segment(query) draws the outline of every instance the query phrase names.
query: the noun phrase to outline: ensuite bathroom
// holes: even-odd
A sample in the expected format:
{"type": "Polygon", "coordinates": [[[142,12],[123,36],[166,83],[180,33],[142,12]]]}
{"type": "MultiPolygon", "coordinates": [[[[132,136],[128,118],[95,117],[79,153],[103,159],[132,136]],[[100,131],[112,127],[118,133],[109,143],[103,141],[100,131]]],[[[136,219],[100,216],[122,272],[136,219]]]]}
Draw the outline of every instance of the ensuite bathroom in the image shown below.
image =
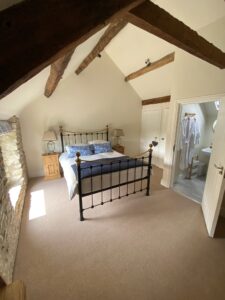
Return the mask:
{"type": "Polygon", "coordinates": [[[175,162],[173,186],[174,190],[182,194],[197,202],[201,202],[203,197],[204,190],[206,179],[209,162],[213,147],[213,139],[217,118],[219,107],[219,101],[213,101],[211,102],[181,105],[180,112],[180,118],[178,122],[178,126],[175,149],[175,162]]]}

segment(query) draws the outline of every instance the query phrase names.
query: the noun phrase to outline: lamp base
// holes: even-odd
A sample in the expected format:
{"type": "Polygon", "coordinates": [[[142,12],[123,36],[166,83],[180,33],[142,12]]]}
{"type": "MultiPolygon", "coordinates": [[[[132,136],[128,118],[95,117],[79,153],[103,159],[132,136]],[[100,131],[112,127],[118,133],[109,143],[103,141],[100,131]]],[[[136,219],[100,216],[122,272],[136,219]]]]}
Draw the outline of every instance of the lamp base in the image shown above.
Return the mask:
{"type": "Polygon", "coordinates": [[[54,153],[55,147],[55,143],[53,141],[49,141],[47,144],[48,153],[54,153]]]}

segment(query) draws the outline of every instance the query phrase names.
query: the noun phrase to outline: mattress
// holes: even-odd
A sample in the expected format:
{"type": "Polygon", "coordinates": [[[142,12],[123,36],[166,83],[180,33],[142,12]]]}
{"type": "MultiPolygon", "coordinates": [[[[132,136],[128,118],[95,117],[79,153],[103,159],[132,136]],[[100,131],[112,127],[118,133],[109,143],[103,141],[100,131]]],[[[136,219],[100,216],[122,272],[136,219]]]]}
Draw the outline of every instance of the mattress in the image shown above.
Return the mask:
{"type": "MultiPolygon", "coordinates": [[[[123,186],[119,188],[111,190],[109,187],[114,186],[127,182],[136,180],[147,176],[147,166],[142,167],[138,167],[111,173],[104,174],[82,179],[82,193],[85,194],[95,193],[97,191],[101,189],[110,189],[109,191],[104,191],[104,197],[108,198],[112,197],[123,196],[129,193],[143,189],[145,189],[147,185],[147,181],[146,179],[142,181],[138,182],[123,186]]],[[[62,153],[59,159],[60,163],[62,167],[67,185],[70,200],[74,198],[78,191],[78,184],[76,176],[74,171],[72,167],[75,163],[76,158],[68,158],[67,153],[62,153]]],[[[90,161],[100,160],[105,159],[111,159],[115,158],[124,157],[124,155],[114,151],[112,152],[102,153],[94,155],[88,156],[80,156],[81,160],[90,161]]]]}

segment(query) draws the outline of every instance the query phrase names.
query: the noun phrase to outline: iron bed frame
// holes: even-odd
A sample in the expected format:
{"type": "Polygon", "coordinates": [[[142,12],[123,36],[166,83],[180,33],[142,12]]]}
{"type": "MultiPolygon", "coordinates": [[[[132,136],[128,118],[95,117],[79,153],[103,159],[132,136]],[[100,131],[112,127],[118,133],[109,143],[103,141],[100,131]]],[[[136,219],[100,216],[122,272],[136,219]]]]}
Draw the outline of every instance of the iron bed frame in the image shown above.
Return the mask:
{"type": "MultiPolygon", "coordinates": [[[[84,211],[111,202],[136,193],[141,192],[146,190],[146,196],[149,196],[150,188],[150,180],[152,165],[152,158],[153,146],[157,146],[157,143],[153,141],[149,146],[148,150],[134,158],[129,158],[126,160],[128,168],[126,169],[121,169],[121,165],[122,161],[115,162],[120,166],[116,172],[118,172],[118,184],[113,184],[112,181],[113,166],[114,162],[111,162],[107,164],[101,164],[97,166],[89,166],[82,169],[82,162],[86,162],[80,159],[80,154],[78,151],[76,154],[76,158],[78,187],[79,205],[80,221],[84,221],[84,211]],[[90,173],[90,177],[91,192],[85,193],[82,190],[82,173],[81,175],[83,169],[89,169],[90,173]],[[93,190],[93,177],[96,176],[92,174],[94,167],[101,167],[100,172],[97,176],[100,176],[101,187],[97,190],[93,190]],[[110,172],[107,174],[110,174],[110,186],[105,188],[103,186],[103,166],[107,165],[110,166],[110,172]],[[129,181],[128,176],[129,164],[131,161],[135,162],[135,166],[131,168],[134,169],[134,179],[129,181]],[[91,196],[91,205],[84,208],[83,203],[83,198],[87,196],[91,196]],[[101,192],[101,203],[94,204],[93,195],[101,192]],[[106,190],[110,190],[110,199],[105,201],[103,192],[108,191],[106,190]],[[121,183],[121,172],[126,170],[126,181],[121,183]],[[118,193],[118,197],[114,198],[112,192],[115,187],[119,189],[118,193]],[[141,168],[141,177],[137,179],[136,174],[137,168],[141,168]],[[122,185],[126,187],[126,191],[125,195],[121,195],[121,189],[122,185]],[[141,182],[140,189],[136,190],[136,182],[141,182]],[[128,186],[132,184],[134,187],[132,191],[133,192],[129,192],[128,186]],[[147,175],[143,176],[144,167],[147,167],[147,175]],[[143,181],[147,179],[147,184],[145,188],[143,188],[143,181]],[[137,161],[140,163],[137,166],[137,161]],[[147,154],[147,156],[143,155],[147,154]]],[[[62,126],[60,126],[60,133],[62,148],[63,153],[65,149],[65,142],[67,146],[78,142],[82,143],[86,143],[89,141],[105,139],[108,141],[109,139],[109,128],[107,124],[106,129],[89,132],[78,132],[64,131],[62,126]]]]}

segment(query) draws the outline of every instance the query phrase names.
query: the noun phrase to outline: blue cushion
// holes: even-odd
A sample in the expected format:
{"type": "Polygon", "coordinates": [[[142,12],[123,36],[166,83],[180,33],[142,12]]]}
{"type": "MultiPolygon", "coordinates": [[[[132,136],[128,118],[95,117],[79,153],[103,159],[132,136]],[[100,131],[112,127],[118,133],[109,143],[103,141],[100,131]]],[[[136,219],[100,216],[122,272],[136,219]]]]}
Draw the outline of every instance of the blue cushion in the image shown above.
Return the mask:
{"type": "Polygon", "coordinates": [[[112,149],[111,142],[109,142],[105,143],[93,144],[94,148],[94,153],[97,154],[101,153],[112,152],[112,149]]]}
{"type": "Polygon", "coordinates": [[[94,153],[93,149],[94,150],[92,145],[84,144],[85,145],[80,145],[66,146],[66,150],[68,154],[68,157],[71,158],[75,157],[77,152],[80,152],[80,155],[83,156],[93,155],[94,153]]]}

